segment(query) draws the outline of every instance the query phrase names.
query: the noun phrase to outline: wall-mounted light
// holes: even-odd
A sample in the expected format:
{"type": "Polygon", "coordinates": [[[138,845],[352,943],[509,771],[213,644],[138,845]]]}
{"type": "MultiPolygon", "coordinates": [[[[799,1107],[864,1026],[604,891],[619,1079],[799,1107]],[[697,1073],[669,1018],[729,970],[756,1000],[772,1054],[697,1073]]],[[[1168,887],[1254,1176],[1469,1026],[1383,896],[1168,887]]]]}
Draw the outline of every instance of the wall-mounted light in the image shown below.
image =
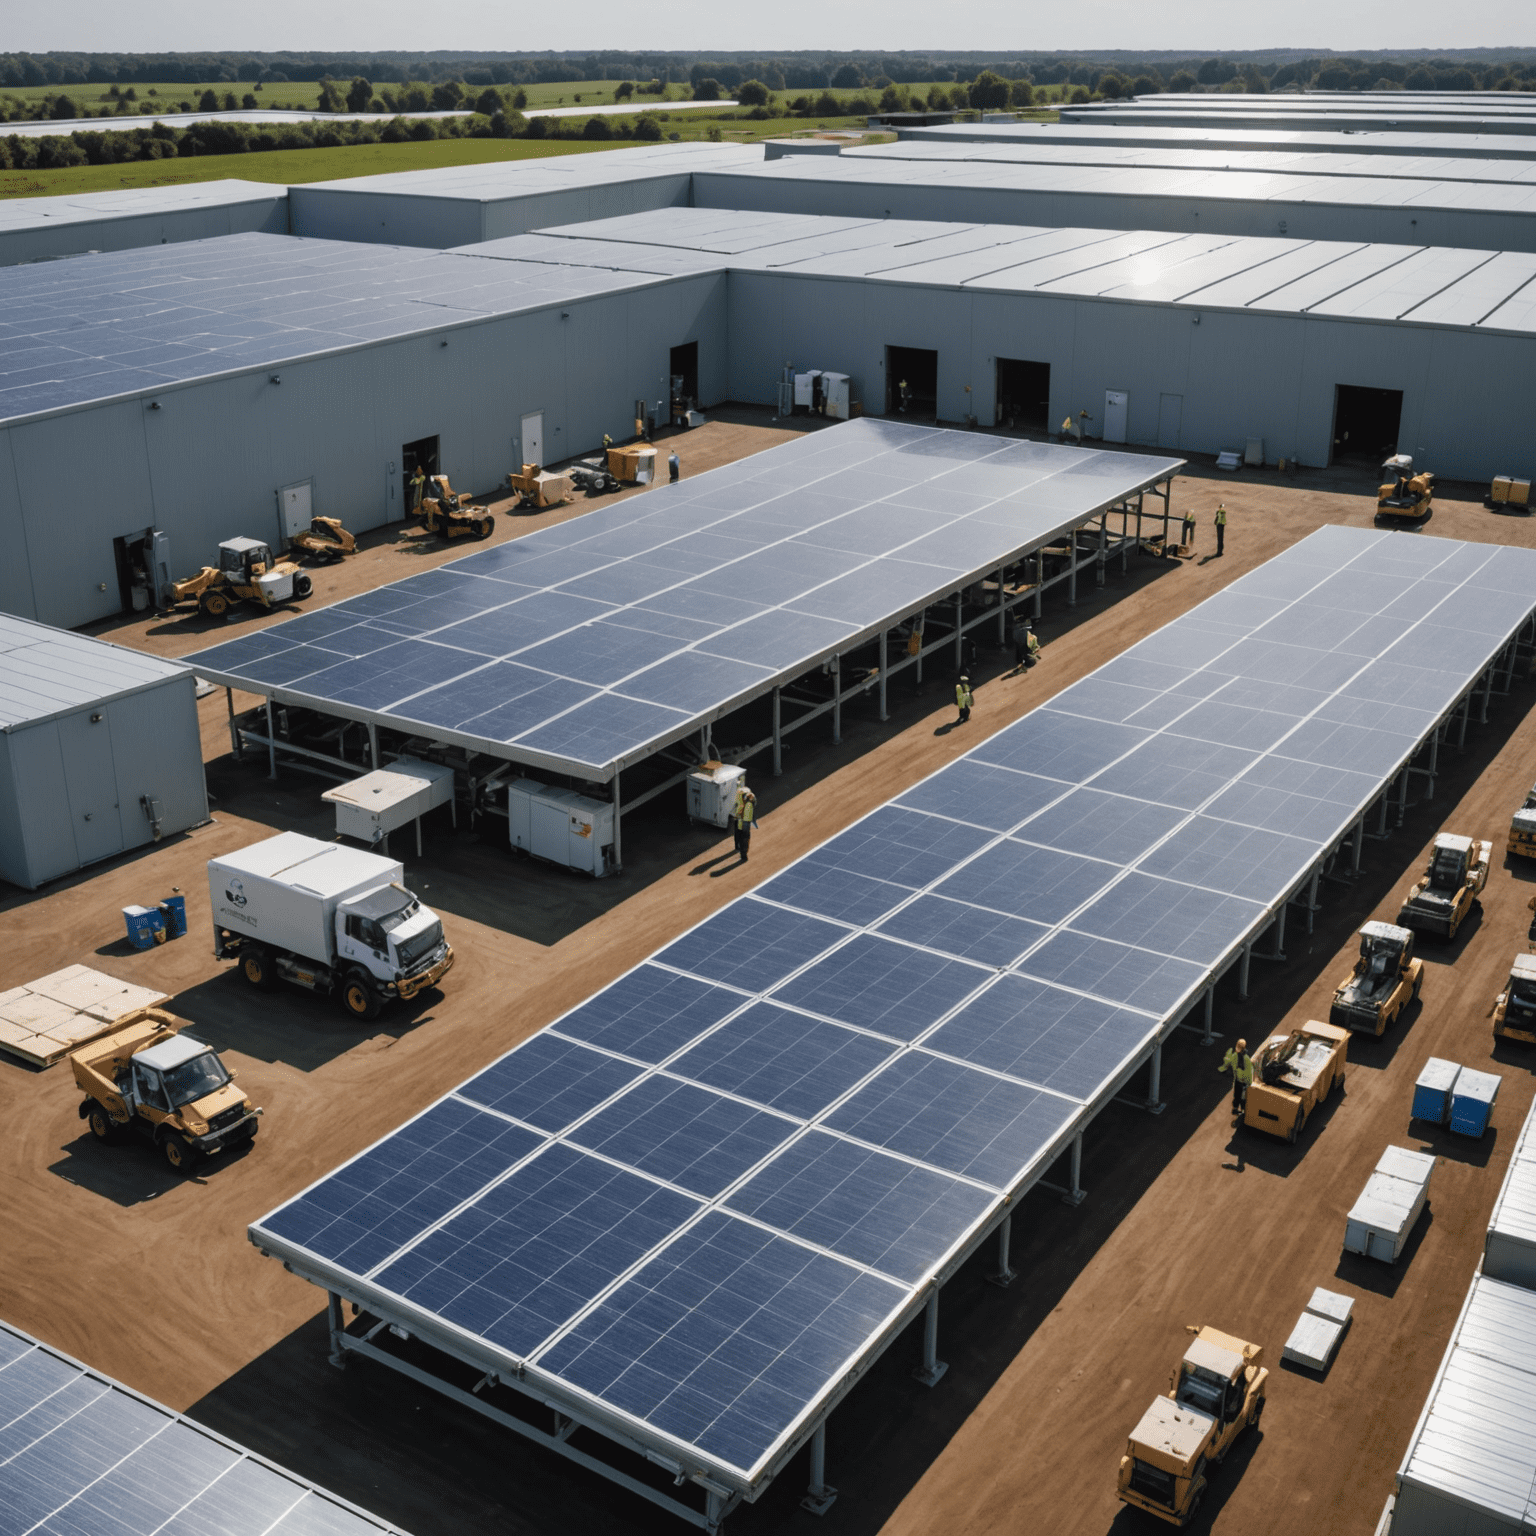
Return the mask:
{"type": "Polygon", "coordinates": [[[561,312],[560,317],[562,321],[570,319],[569,312],[561,312]]]}
{"type": "Polygon", "coordinates": [[[90,723],[99,723],[103,720],[104,716],[102,712],[93,712],[90,716],[90,723]]]}
{"type": "Polygon", "coordinates": [[[278,374],[269,375],[269,382],[275,386],[280,385],[281,381],[281,376],[278,374]]]}
{"type": "Polygon", "coordinates": [[[1201,324],[1201,315],[1197,313],[1192,318],[1192,324],[1197,325],[1201,324]]]}
{"type": "Polygon", "coordinates": [[[148,406],[148,409],[152,411],[157,411],[161,409],[160,403],[157,401],[151,401],[148,406]]]}

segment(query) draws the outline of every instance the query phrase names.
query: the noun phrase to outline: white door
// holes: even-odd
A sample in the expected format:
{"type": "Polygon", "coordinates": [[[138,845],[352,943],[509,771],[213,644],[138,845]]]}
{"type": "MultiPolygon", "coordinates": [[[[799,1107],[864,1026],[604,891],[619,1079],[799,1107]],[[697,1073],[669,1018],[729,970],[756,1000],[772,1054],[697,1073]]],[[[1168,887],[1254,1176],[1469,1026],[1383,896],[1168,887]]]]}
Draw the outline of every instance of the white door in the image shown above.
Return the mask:
{"type": "Polygon", "coordinates": [[[1160,395],[1158,442],[1158,447],[1177,450],[1179,446],[1183,395],[1165,393],[1160,395]]]}
{"type": "Polygon", "coordinates": [[[542,467],[544,463],[543,433],[544,427],[542,411],[521,417],[521,456],[524,463],[542,467]]]}
{"type": "Polygon", "coordinates": [[[104,709],[90,709],[60,718],[57,728],[64,766],[65,790],[70,807],[76,847],[80,864],[88,864],[123,851],[123,837],[109,723],[104,709]]]}
{"type": "Polygon", "coordinates": [[[1128,394],[1117,391],[1106,391],[1102,437],[1103,441],[1111,443],[1126,443],[1127,437],[1128,394]]]}
{"type": "Polygon", "coordinates": [[[311,503],[311,481],[307,481],[281,488],[278,492],[282,537],[287,540],[309,529],[312,516],[311,503]]]}

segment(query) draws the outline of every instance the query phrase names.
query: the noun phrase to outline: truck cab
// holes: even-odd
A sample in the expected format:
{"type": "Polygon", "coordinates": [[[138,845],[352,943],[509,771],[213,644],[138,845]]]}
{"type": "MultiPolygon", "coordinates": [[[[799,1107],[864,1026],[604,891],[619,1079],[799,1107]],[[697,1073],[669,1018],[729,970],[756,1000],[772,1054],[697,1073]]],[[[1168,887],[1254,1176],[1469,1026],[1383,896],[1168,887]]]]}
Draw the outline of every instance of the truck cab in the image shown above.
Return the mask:
{"type": "Polygon", "coordinates": [[[158,1147],[174,1170],[187,1173],[202,1159],[253,1139],[260,1112],[233,1083],[234,1076],[211,1047],[181,1031],[181,1021],[155,1008],[125,1019],[114,1032],[71,1054],[74,1077],[85,1096],[78,1110],[98,1141],[111,1142],[135,1132],[158,1147]]]}
{"type": "Polygon", "coordinates": [[[1435,838],[1430,863],[1425,875],[1414,885],[1397,918],[1400,926],[1450,940],[1472,909],[1487,880],[1492,844],[1459,835],[1442,833],[1435,838]]]}
{"type": "Polygon", "coordinates": [[[1497,998],[1493,1020],[1494,1036],[1536,1042],[1536,954],[1520,954],[1515,957],[1505,989],[1497,998]]]}
{"type": "Polygon", "coordinates": [[[1169,1394],[1156,1398],[1133,1431],[1120,1464],[1117,1497],[1176,1526],[1184,1526],[1194,1513],[1207,1486],[1208,1464],[1221,1462],[1244,1427],[1258,1424],[1263,1409],[1268,1372],[1259,1363],[1263,1349],[1212,1328],[1189,1328],[1195,1336],[1173,1378],[1169,1394]]]}
{"type": "MultiPolygon", "coordinates": [[[[337,960],[366,970],[386,991],[407,999],[427,983],[417,980],[447,951],[442,925],[436,914],[403,885],[393,883],[340,903],[335,916],[337,960]]],[[[351,1012],[358,1013],[361,1009],[343,999],[351,1012]]]]}
{"type": "Polygon", "coordinates": [[[241,537],[222,542],[219,547],[219,570],[241,597],[250,596],[266,605],[293,597],[296,568],[289,562],[276,562],[270,546],[263,541],[241,537]]]}
{"type": "Polygon", "coordinates": [[[1536,786],[1533,786],[1521,808],[1513,814],[1506,851],[1511,855],[1536,859],[1536,786]]]}
{"type": "Polygon", "coordinates": [[[1336,990],[1330,1013],[1330,1023],[1349,1030],[1371,1033],[1379,1037],[1409,1003],[1419,996],[1423,973],[1423,961],[1414,957],[1414,933],[1408,928],[1374,920],[1361,927],[1359,955],[1352,974],[1344,979],[1336,990]]]}

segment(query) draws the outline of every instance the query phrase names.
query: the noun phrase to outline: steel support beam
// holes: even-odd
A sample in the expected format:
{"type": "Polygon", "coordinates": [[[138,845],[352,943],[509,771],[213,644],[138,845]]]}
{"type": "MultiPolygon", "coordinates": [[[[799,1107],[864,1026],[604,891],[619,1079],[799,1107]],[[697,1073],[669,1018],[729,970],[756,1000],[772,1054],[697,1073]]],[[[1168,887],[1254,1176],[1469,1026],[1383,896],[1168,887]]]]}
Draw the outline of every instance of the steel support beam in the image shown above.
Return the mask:
{"type": "Polygon", "coordinates": [[[914,1379],[929,1387],[935,1386],[947,1371],[948,1367],[946,1362],[938,1360],[937,1353],[939,1286],[935,1285],[930,1293],[924,1315],[923,1356],[922,1364],[913,1373],[914,1379]]]}
{"type": "Polygon", "coordinates": [[[1241,1000],[1246,1000],[1249,995],[1249,982],[1253,945],[1251,941],[1243,946],[1240,961],[1238,995],[1241,1000]]]}
{"type": "Polygon", "coordinates": [[[888,631],[882,629],[879,640],[879,718],[883,723],[889,719],[887,702],[888,654],[888,631]]]}
{"type": "Polygon", "coordinates": [[[782,748],[783,742],[781,712],[781,688],[776,686],[772,692],[772,727],[773,775],[777,777],[782,774],[782,748]]]}
{"type": "Polygon", "coordinates": [[[1214,995],[1214,984],[1207,986],[1204,997],[1202,1044],[1208,1046],[1213,1043],[1215,1038],[1213,1030],[1214,995]]]}
{"type": "Polygon", "coordinates": [[[621,833],[622,817],[621,784],[621,772],[616,769],[611,784],[611,797],[613,808],[613,837],[614,873],[622,871],[622,837],[621,833]]]}
{"type": "Polygon", "coordinates": [[[268,695],[265,700],[265,711],[267,727],[269,767],[268,779],[276,781],[277,776],[275,732],[272,697],[268,695]]]}
{"type": "Polygon", "coordinates": [[[237,763],[243,763],[244,759],[243,743],[238,730],[235,725],[236,718],[233,701],[233,690],[230,686],[225,688],[228,719],[231,738],[233,754],[237,763]]]}
{"type": "Polygon", "coordinates": [[[379,742],[377,724],[368,721],[367,728],[371,768],[377,772],[380,766],[379,742]]]}
{"type": "Polygon", "coordinates": [[[964,629],[963,612],[963,591],[957,593],[955,601],[954,632],[954,664],[957,672],[964,671],[963,650],[964,629]]]}
{"type": "Polygon", "coordinates": [[[829,664],[833,688],[832,731],[832,740],[834,745],[841,745],[841,724],[842,692],[840,662],[840,653],[834,653],[830,659],[829,664]]]}
{"type": "Polygon", "coordinates": [[[825,1418],[815,1429],[809,1444],[810,1460],[809,1479],[807,1492],[800,1502],[801,1507],[811,1513],[819,1516],[827,1513],[835,1501],[838,1491],[826,1483],[825,1472],[825,1449],[826,1423],[825,1418]]]}
{"type": "Polygon", "coordinates": [[[337,1293],[327,1291],[328,1327],[330,1348],[329,1363],[338,1369],[345,1369],[347,1363],[342,1338],[344,1334],[344,1323],[342,1299],[337,1293]]]}
{"type": "Polygon", "coordinates": [[[997,1267],[994,1273],[986,1276],[988,1283],[1000,1288],[1007,1288],[1017,1277],[1017,1272],[1011,1269],[1010,1258],[1012,1211],[1003,1220],[998,1228],[998,1250],[997,1267]]]}
{"type": "Polygon", "coordinates": [[[1074,1207],[1081,1204],[1087,1192],[1081,1187],[1081,1165],[1083,1137],[1080,1131],[1074,1138],[1071,1144],[1069,1162],[1069,1186],[1063,1197],[1063,1202],[1074,1207]]]}

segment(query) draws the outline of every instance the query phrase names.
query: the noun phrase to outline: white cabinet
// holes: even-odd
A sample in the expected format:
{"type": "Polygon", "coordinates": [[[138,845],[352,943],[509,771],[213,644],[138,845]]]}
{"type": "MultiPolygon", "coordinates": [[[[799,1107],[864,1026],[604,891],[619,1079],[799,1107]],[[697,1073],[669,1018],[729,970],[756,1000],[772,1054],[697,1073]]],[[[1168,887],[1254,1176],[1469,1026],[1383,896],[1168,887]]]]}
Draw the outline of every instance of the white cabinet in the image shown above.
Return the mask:
{"type": "Polygon", "coordinates": [[[849,420],[850,410],[850,380],[847,374],[825,372],[822,377],[824,402],[824,413],[829,417],[841,420],[849,420]]]}
{"type": "Polygon", "coordinates": [[[519,778],[508,785],[509,838],[512,845],[542,859],[599,877],[611,873],[616,866],[614,842],[614,807],[610,802],[595,800],[570,790],[519,778]]]}
{"type": "Polygon", "coordinates": [[[723,828],[728,825],[736,794],[746,779],[746,770],[740,766],[717,765],[701,769],[689,775],[687,782],[688,812],[689,818],[723,828]]]}

